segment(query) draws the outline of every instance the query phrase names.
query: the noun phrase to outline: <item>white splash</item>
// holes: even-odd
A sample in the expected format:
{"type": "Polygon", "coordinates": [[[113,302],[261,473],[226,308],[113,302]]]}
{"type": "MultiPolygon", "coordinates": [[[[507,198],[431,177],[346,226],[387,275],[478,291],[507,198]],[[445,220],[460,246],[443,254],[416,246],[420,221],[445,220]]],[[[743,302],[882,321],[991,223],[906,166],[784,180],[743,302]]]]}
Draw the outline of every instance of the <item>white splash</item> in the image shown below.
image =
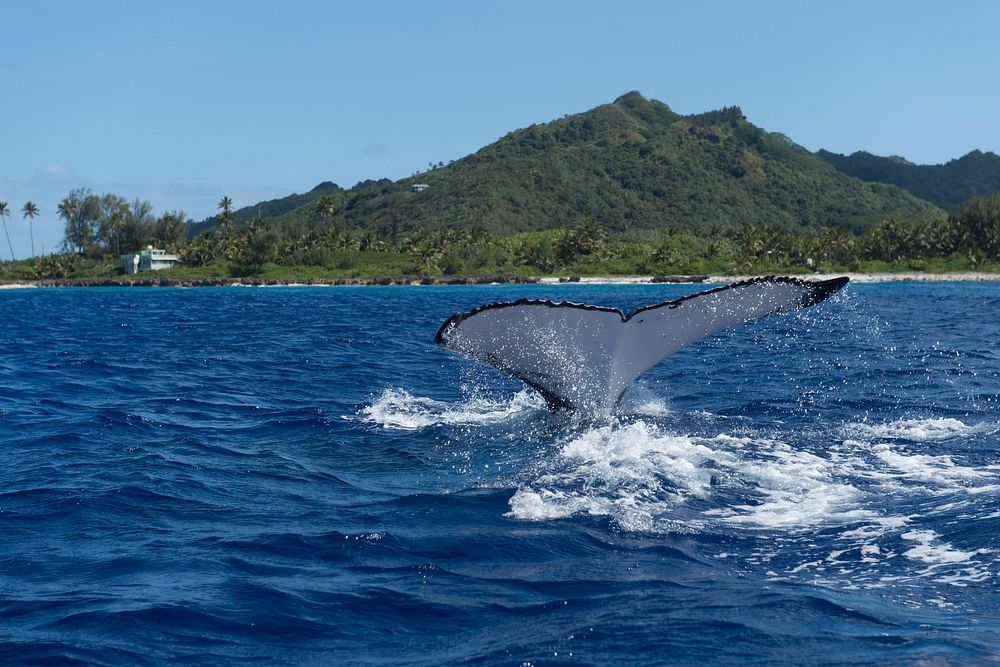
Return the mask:
{"type": "Polygon", "coordinates": [[[628,412],[633,414],[654,417],[662,417],[670,415],[671,411],[666,402],[658,398],[644,398],[638,401],[633,404],[628,406],[628,412]]]}
{"type": "Polygon", "coordinates": [[[964,587],[974,583],[987,581],[995,576],[989,565],[977,556],[994,553],[993,549],[983,548],[966,551],[959,549],[941,539],[941,535],[932,530],[910,530],[900,535],[902,539],[911,542],[916,542],[916,545],[903,552],[903,556],[927,566],[918,576],[925,577],[933,577],[937,582],[959,587],[964,587]]]}
{"type": "Polygon", "coordinates": [[[880,538],[890,531],[897,530],[907,525],[910,521],[912,517],[896,516],[891,516],[887,517],[874,517],[866,524],[857,528],[842,532],[839,536],[840,539],[855,540],[862,540],[862,547],[866,541],[880,538]]]}
{"type": "Polygon", "coordinates": [[[713,453],[687,436],[662,435],[656,428],[640,421],[624,427],[608,426],[591,429],[565,443],[558,453],[558,471],[545,474],[519,489],[510,500],[510,517],[541,520],[567,517],[580,514],[612,517],[627,530],[656,530],[656,518],[688,496],[703,497],[708,494],[712,475],[711,468],[702,465],[713,453]]]}
{"type": "Polygon", "coordinates": [[[929,492],[937,495],[958,491],[969,493],[991,492],[997,489],[998,474],[989,466],[973,467],[962,461],[960,457],[948,454],[929,454],[913,451],[924,444],[997,432],[997,424],[967,425],[957,419],[937,419],[900,420],[886,424],[876,425],[858,423],[848,424],[840,429],[841,436],[848,436],[839,444],[831,446],[831,451],[847,472],[857,477],[876,481],[886,492],[910,495],[917,492],[929,492]]]}
{"type": "Polygon", "coordinates": [[[757,438],[740,438],[724,435],[706,438],[668,433],[653,425],[640,421],[623,426],[594,428],[569,440],[559,449],[556,468],[521,486],[511,499],[509,517],[537,520],[560,518],[581,514],[609,517],[628,530],[660,530],[676,527],[676,517],[691,501],[710,498],[717,493],[739,496],[742,502],[703,512],[693,521],[689,515],[695,510],[687,509],[685,527],[697,529],[699,522],[709,521],[765,527],[806,528],[819,524],[855,521],[868,515],[860,506],[862,493],[838,476],[837,465],[830,459],[795,450],[783,442],[757,438]]]}
{"type": "Polygon", "coordinates": [[[876,457],[896,472],[896,476],[914,481],[948,487],[959,485],[964,486],[971,482],[994,477],[990,472],[957,464],[950,455],[910,454],[895,450],[885,443],[873,446],[872,450],[876,457]]]}
{"type": "Polygon", "coordinates": [[[771,528],[801,529],[826,524],[861,520],[869,517],[869,512],[862,507],[862,492],[846,481],[838,479],[836,467],[828,460],[806,452],[776,451],[771,460],[756,461],[742,466],[742,475],[754,483],[761,500],[754,504],[735,505],[727,510],[720,510],[716,513],[732,523],[747,524],[771,528]]]}
{"type": "Polygon", "coordinates": [[[880,424],[854,423],[845,425],[842,430],[845,437],[859,439],[876,439],[907,440],[917,442],[935,442],[986,431],[996,430],[997,425],[993,424],[968,425],[961,421],[953,418],[929,418],[925,419],[903,419],[892,422],[880,424]]]}
{"type": "MultiPolygon", "coordinates": [[[[634,402],[628,411],[637,422],[590,428],[568,437],[546,456],[542,470],[523,470],[522,482],[510,501],[509,517],[540,521],[582,516],[605,517],[624,530],[646,532],[679,532],[738,528],[767,531],[775,539],[762,541],[759,552],[745,558],[747,563],[760,565],[788,560],[789,552],[799,554],[774,577],[808,578],[821,583],[850,588],[895,588],[919,578],[954,588],[977,585],[997,577],[998,552],[994,544],[945,537],[925,527],[930,514],[967,512],[984,495],[1000,493],[1000,465],[973,463],[960,453],[940,453],[941,447],[921,445],[998,431],[998,424],[971,426],[954,419],[903,420],[881,425],[853,424],[809,436],[803,445],[791,446],[804,435],[764,437],[753,429],[716,418],[709,421],[713,430],[726,425],[736,429],[729,433],[698,435],[671,430],[669,423],[677,413],[637,415],[634,402]],[[816,532],[844,525],[826,551],[819,553],[816,532]]],[[[942,596],[939,604],[953,604],[942,596]]]]}
{"type": "Polygon", "coordinates": [[[483,425],[502,422],[522,413],[545,409],[544,403],[534,391],[522,390],[508,400],[492,400],[481,398],[472,398],[460,403],[450,403],[425,397],[417,397],[402,389],[385,389],[382,394],[360,412],[364,421],[389,429],[406,430],[415,430],[438,425],[483,425]]]}
{"type": "Polygon", "coordinates": [[[934,565],[950,564],[967,562],[976,555],[980,553],[980,550],[968,551],[962,551],[945,542],[940,542],[940,536],[934,530],[913,530],[901,534],[900,537],[904,540],[918,543],[902,554],[911,559],[934,565]]]}

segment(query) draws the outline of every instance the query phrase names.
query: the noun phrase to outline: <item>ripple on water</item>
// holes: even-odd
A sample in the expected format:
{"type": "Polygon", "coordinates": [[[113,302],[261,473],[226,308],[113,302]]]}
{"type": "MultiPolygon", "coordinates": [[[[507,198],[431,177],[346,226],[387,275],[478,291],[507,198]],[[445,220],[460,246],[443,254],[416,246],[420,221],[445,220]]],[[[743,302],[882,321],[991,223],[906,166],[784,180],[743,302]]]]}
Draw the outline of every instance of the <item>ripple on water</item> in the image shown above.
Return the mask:
{"type": "Polygon", "coordinates": [[[649,372],[608,421],[548,412],[536,393],[435,347],[433,333],[446,316],[486,302],[530,296],[603,303],[629,309],[691,292],[690,286],[500,286],[470,288],[2,291],[0,327],[0,531],[0,662],[123,664],[267,662],[283,664],[640,663],[801,664],[802,656],[821,655],[831,664],[983,663],[997,654],[995,584],[1000,565],[1000,460],[996,352],[1000,323],[988,316],[996,287],[979,285],[859,286],[805,314],[756,323],[686,350],[649,372]]]}

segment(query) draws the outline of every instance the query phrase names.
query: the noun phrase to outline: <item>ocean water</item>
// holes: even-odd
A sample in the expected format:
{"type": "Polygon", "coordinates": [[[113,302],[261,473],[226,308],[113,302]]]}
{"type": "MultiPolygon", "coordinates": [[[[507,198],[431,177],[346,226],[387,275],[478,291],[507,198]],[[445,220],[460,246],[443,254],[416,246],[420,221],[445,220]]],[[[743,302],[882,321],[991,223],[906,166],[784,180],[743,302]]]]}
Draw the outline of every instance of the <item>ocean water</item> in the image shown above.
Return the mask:
{"type": "Polygon", "coordinates": [[[619,414],[603,420],[548,412],[535,394],[512,379],[434,346],[434,333],[449,314],[488,302],[530,295],[633,308],[704,289],[687,285],[3,290],[0,304],[0,662],[30,664],[336,664],[341,665],[876,664],[975,665],[1000,661],[1000,284],[900,284],[851,286],[820,306],[738,327],[686,349],[650,371],[626,396],[619,414]]]}

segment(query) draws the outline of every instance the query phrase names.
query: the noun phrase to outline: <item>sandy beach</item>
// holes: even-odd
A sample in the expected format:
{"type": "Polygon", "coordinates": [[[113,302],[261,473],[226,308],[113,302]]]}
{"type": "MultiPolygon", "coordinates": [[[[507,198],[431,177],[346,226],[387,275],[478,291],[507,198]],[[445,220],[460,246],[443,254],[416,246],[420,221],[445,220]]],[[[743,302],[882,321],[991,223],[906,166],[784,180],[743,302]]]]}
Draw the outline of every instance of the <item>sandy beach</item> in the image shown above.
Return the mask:
{"type": "MultiPolygon", "coordinates": [[[[846,272],[840,273],[784,274],[810,281],[821,281],[837,277],[848,276],[852,282],[874,283],[895,282],[1000,282],[1000,274],[979,272],[941,273],[904,272],[896,273],[857,273],[846,272]]],[[[537,281],[543,284],[565,282],[593,283],[598,284],[679,282],[731,283],[747,280],[761,276],[747,275],[710,275],[706,276],[688,276],[686,281],[684,276],[659,277],[655,276],[617,276],[566,278],[568,277],[544,277],[537,281]]]]}

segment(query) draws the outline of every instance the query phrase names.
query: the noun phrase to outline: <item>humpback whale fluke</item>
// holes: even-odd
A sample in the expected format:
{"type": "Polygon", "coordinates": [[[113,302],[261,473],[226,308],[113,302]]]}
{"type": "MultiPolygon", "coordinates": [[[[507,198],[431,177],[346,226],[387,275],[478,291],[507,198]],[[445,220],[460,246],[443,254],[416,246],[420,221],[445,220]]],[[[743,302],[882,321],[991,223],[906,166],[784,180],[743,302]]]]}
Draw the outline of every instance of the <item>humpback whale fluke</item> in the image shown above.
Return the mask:
{"type": "Polygon", "coordinates": [[[494,366],[538,390],[551,407],[607,413],[615,406],[628,386],[649,368],[684,347],[728,327],[818,304],[848,283],[848,277],[813,282],[781,277],[768,277],[748,280],[638,309],[626,317],[619,309],[566,302],[528,299],[486,305],[451,316],[437,331],[436,344],[494,366]]]}

